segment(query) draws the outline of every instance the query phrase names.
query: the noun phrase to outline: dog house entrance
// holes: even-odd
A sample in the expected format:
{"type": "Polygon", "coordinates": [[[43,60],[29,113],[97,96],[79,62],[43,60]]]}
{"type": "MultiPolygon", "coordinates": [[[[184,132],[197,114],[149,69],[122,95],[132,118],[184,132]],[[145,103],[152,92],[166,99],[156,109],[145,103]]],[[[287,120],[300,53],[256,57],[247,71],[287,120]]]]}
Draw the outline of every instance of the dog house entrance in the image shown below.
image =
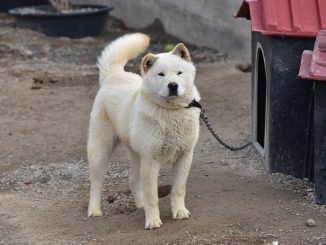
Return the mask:
{"type": "Polygon", "coordinates": [[[258,149],[263,155],[264,153],[265,136],[265,132],[266,98],[266,76],[265,61],[261,47],[257,47],[256,66],[256,72],[255,76],[256,90],[256,98],[255,109],[256,113],[255,118],[255,138],[254,140],[257,145],[258,143],[258,148],[262,149],[258,149]]]}

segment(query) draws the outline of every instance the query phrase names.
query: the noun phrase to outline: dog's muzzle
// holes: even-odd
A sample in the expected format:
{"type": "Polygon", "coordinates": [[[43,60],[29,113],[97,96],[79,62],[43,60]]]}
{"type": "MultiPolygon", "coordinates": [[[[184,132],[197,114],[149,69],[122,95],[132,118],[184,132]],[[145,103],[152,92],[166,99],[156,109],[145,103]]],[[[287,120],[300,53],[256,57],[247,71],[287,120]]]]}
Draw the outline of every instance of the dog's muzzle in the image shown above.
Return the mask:
{"type": "Polygon", "coordinates": [[[169,96],[178,96],[178,84],[174,82],[172,82],[168,84],[169,92],[169,96]]]}

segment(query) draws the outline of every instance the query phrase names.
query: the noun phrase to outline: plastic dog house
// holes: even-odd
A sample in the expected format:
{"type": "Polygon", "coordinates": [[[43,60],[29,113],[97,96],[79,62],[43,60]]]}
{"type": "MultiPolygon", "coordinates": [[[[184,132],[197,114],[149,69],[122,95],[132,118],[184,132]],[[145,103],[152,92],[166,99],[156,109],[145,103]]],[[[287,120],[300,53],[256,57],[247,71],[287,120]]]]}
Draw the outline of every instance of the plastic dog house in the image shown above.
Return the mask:
{"type": "Polygon", "coordinates": [[[326,29],[326,0],[244,0],[236,16],[251,19],[252,33],[252,140],[255,147],[264,159],[264,165],[269,172],[280,172],[302,178],[314,179],[313,164],[313,135],[312,124],[313,102],[313,81],[304,82],[297,77],[300,65],[302,51],[313,49],[316,36],[320,29],[326,29]]]}
{"type": "Polygon", "coordinates": [[[302,55],[299,77],[306,79],[315,81],[314,92],[314,162],[315,184],[315,199],[317,203],[326,204],[326,30],[324,30],[319,32],[314,47],[314,51],[304,51],[302,55]]]}

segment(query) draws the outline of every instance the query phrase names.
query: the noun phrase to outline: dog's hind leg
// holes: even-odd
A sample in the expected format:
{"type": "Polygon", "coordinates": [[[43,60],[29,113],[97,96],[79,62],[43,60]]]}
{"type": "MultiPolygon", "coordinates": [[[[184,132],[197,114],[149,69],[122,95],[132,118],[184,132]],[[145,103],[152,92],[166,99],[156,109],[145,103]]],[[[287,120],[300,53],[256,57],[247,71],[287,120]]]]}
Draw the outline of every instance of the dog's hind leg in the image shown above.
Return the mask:
{"type": "Polygon", "coordinates": [[[129,178],[129,182],[130,188],[134,198],[135,203],[137,208],[141,208],[144,207],[144,201],[140,172],[140,158],[138,154],[130,149],[129,148],[129,153],[131,164],[131,170],[129,178]]]}
{"type": "Polygon", "coordinates": [[[118,141],[118,139],[114,133],[109,121],[99,115],[95,115],[94,116],[95,112],[91,117],[88,141],[87,150],[90,172],[90,179],[91,183],[90,190],[90,196],[88,210],[88,217],[93,216],[103,216],[100,208],[101,194],[103,183],[108,166],[111,154],[118,141]]]}

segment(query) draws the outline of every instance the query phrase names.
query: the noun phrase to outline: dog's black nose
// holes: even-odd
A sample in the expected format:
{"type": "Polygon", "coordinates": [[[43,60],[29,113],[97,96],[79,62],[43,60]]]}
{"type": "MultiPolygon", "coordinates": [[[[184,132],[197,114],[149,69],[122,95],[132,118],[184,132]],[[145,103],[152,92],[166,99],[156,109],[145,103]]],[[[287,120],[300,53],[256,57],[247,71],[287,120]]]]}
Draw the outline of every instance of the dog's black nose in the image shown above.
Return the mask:
{"type": "Polygon", "coordinates": [[[178,84],[174,82],[172,82],[168,84],[168,88],[171,90],[175,90],[174,91],[178,89],[178,84]]]}

